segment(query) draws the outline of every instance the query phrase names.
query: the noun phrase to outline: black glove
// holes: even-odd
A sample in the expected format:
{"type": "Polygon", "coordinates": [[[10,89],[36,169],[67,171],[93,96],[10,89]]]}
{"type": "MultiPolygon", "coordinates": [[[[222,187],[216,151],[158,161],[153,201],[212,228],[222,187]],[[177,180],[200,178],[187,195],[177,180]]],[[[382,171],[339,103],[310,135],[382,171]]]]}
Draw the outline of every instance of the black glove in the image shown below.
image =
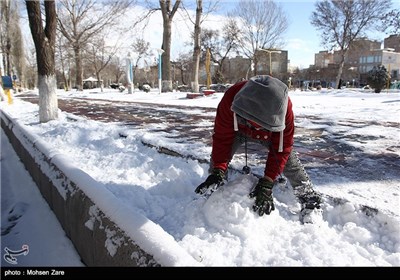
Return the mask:
{"type": "Polygon", "coordinates": [[[274,183],[264,178],[260,178],[257,184],[254,189],[249,195],[250,198],[257,197],[253,206],[253,211],[258,212],[259,216],[263,216],[264,213],[268,215],[275,209],[274,202],[273,204],[272,190],[274,183]]]}
{"type": "Polygon", "coordinates": [[[212,192],[214,191],[218,188],[223,185],[223,181],[225,177],[225,173],[223,170],[219,169],[213,169],[212,173],[207,177],[206,181],[199,185],[195,190],[195,192],[199,194],[203,194],[207,192],[210,188],[212,192]]]}

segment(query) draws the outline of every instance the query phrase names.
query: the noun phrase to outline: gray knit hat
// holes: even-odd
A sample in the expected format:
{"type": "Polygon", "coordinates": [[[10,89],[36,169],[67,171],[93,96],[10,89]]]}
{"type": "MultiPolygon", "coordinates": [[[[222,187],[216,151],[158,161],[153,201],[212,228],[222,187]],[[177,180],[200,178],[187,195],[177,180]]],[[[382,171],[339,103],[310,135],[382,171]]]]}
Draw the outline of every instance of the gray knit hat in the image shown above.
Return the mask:
{"type": "Polygon", "coordinates": [[[285,128],[285,122],[288,100],[288,89],[286,85],[278,79],[267,75],[259,75],[251,78],[241,89],[236,95],[233,101],[231,109],[233,111],[238,115],[244,118],[255,122],[270,131],[274,132],[283,131],[285,128]]]}

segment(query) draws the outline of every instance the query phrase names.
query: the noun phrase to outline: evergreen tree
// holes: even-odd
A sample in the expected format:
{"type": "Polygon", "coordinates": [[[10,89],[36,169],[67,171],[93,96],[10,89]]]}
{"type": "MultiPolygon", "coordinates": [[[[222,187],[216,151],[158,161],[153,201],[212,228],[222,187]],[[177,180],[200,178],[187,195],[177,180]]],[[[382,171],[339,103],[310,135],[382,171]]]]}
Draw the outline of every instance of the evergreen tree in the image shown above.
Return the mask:
{"type": "Polygon", "coordinates": [[[386,86],[390,79],[390,76],[386,69],[384,65],[380,65],[378,66],[374,66],[368,73],[367,80],[370,86],[375,89],[375,93],[380,93],[382,89],[386,86]]]}

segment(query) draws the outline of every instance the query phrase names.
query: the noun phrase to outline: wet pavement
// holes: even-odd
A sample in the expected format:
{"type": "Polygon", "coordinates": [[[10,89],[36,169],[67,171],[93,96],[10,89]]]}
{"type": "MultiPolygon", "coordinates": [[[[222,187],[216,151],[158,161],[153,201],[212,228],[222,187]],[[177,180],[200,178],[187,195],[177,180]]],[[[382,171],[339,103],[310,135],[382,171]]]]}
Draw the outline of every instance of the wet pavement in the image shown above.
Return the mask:
{"type": "MultiPolygon", "coordinates": [[[[366,136],[362,135],[336,132],[330,133],[323,129],[310,129],[302,127],[296,124],[295,139],[295,148],[301,160],[309,171],[311,176],[322,173],[344,177],[352,181],[400,179],[400,143],[387,147],[385,151],[380,153],[370,153],[348,144],[352,142],[364,143],[362,141],[370,141],[383,136],[377,135],[366,136]]],[[[174,138],[178,142],[195,142],[202,141],[206,145],[211,145],[211,137],[215,112],[214,108],[190,107],[178,106],[93,99],[69,99],[58,98],[59,109],[66,112],[104,122],[120,122],[121,124],[141,127],[151,124],[164,124],[162,129],[154,127],[154,132],[174,132],[164,137],[174,138]],[[206,127],[204,123],[210,123],[206,127]]],[[[296,122],[304,118],[319,126],[330,125],[350,126],[356,128],[373,125],[385,127],[399,127],[398,123],[389,122],[383,123],[346,119],[334,124],[316,116],[304,116],[297,116],[296,122]]],[[[249,143],[247,152],[257,154],[255,165],[265,162],[265,148],[253,143],[249,143]]],[[[33,103],[38,103],[37,95],[24,94],[17,97],[33,103]]],[[[239,150],[238,153],[244,152],[239,150]]]]}

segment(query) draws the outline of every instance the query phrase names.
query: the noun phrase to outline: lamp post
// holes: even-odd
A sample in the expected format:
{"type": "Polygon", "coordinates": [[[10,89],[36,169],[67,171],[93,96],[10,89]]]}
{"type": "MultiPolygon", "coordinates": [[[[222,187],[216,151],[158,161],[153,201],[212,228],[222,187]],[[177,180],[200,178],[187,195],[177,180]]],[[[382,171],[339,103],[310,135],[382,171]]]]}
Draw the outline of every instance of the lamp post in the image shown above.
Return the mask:
{"type": "Polygon", "coordinates": [[[159,90],[159,94],[161,94],[161,90],[162,86],[161,82],[162,76],[162,62],[161,57],[164,51],[163,49],[157,49],[158,55],[158,82],[159,90]]]}
{"type": "Polygon", "coordinates": [[[358,70],[356,69],[358,68],[352,66],[347,69],[350,71],[352,80],[352,86],[354,89],[355,82],[355,78],[354,71],[358,70]]]}
{"type": "Polygon", "coordinates": [[[246,78],[244,79],[248,80],[248,78],[249,72],[254,70],[254,64],[253,59],[250,59],[250,64],[248,68],[246,74],[246,78]]]}
{"type": "Polygon", "coordinates": [[[281,52],[282,51],[275,50],[259,49],[261,51],[267,52],[269,55],[269,75],[272,76],[272,62],[271,55],[272,53],[276,53],[280,54],[281,52]]]}
{"type": "Polygon", "coordinates": [[[128,88],[128,94],[132,94],[133,90],[133,78],[132,63],[131,56],[130,52],[129,52],[126,59],[126,73],[128,88]]]}

